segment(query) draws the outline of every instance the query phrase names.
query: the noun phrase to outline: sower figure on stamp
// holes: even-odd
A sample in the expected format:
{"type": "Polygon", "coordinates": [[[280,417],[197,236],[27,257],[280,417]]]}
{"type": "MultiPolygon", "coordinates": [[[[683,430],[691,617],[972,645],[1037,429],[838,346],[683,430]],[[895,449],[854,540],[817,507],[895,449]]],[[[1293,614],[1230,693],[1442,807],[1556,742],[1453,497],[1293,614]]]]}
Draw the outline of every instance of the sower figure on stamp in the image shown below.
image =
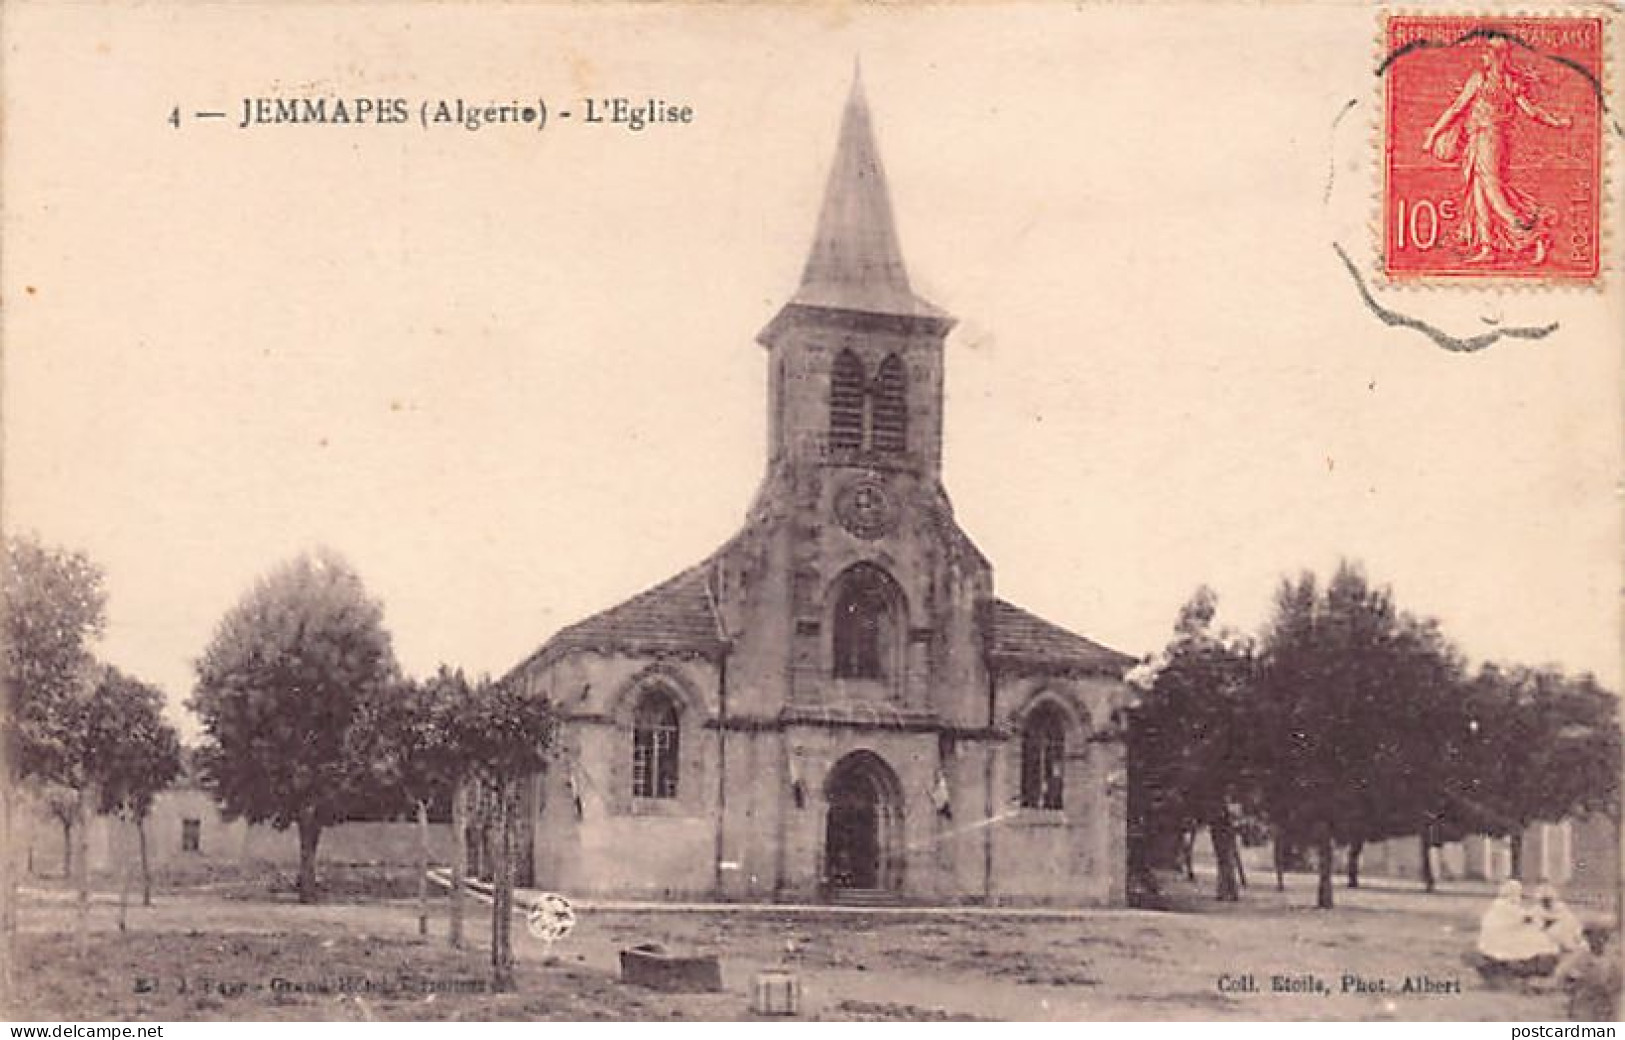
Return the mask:
{"type": "Polygon", "coordinates": [[[1536,265],[1544,261],[1549,243],[1538,201],[1508,183],[1508,135],[1519,113],[1553,128],[1568,128],[1572,120],[1543,110],[1531,97],[1535,77],[1532,71],[1514,64],[1508,56],[1506,39],[1491,36],[1483,50],[1480,69],[1469,76],[1458,95],[1425,135],[1422,148],[1443,162],[1459,162],[1463,181],[1463,219],[1460,232],[1462,246],[1471,253],[1468,262],[1483,262],[1530,253],[1536,265]]]}

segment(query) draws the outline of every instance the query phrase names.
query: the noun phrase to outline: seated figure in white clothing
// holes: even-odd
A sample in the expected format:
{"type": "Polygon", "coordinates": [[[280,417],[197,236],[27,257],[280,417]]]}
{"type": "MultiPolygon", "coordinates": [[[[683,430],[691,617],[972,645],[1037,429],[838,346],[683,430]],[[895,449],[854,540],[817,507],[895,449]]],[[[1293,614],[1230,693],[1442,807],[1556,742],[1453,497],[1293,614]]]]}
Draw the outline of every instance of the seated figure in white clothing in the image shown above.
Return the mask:
{"type": "Polygon", "coordinates": [[[1556,967],[1563,950],[1544,927],[1544,920],[1536,908],[1525,904],[1521,884],[1514,879],[1504,882],[1497,896],[1481,919],[1477,950],[1480,955],[1479,970],[1487,979],[1498,976],[1520,978],[1550,976],[1556,967]]]}
{"type": "Polygon", "coordinates": [[[1543,929],[1557,946],[1563,955],[1589,949],[1583,926],[1576,916],[1561,899],[1553,886],[1549,884],[1542,884],[1535,890],[1536,912],[1543,929]]]}

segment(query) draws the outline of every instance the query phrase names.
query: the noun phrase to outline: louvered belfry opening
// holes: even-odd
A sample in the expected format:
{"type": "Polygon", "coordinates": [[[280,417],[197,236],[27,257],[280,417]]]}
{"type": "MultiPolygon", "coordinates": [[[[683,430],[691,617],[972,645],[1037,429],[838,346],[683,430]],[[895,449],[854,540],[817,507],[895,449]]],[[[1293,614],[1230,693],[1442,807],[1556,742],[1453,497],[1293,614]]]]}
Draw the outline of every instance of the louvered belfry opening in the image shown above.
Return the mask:
{"type": "Polygon", "coordinates": [[[886,453],[901,453],[905,451],[907,438],[907,414],[904,371],[901,360],[895,355],[890,355],[881,364],[874,384],[872,416],[872,446],[875,451],[886,453]]]}
{"type": "Polygon", "coordinates": [[[905,376],[902,361],[897,355],[890,355],[883,361],[873,382],[867,380],[862,361],[848,349],[837,356],[831,373],[829,427],[829,445],[836,451],[870,450],[879,453],[900,454],[906,451],[908,418],[905,376]]]}
{"type": "Polygon", "coordinates": [[[862,447],[864,434],[865,375],[862,363],[851,351],[842,351],[836,359],[831,377],[829,439],[831,447],[838,450],[857,450],[862,447]]]}

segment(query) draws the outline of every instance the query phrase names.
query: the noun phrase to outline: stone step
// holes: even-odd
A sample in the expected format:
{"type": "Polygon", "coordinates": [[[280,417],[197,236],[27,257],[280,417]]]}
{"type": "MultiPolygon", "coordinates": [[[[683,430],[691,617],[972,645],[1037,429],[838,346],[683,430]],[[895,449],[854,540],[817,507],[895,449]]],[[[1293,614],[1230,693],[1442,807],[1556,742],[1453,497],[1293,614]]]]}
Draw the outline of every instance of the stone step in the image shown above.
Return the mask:
{"type": "Polygon", "coordinates": [[[836,888],[831,893],[831,902],[838,905],[853,906],[872,906],[881,907],[902,905],[902,900],[896,892],[882,889],[836,888]]]}

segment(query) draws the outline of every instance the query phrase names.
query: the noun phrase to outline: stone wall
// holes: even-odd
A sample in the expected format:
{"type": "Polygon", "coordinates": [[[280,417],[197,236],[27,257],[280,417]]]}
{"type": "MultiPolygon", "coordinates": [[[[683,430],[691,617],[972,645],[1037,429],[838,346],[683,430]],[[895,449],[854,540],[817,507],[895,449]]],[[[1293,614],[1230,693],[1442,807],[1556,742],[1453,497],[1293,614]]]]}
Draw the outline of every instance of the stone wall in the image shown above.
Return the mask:
{"type": "MultiPolygon", "coordinates": [[[[211,796],[192,786],[161,792],[146,823],[149,863],[155,867],[215,864],[226,865],[274,864],[285,867],[298,864],[297,832],[224,819],[211,796]],[[182,843],[186,821],[197,821],[197,848],[189,849],[182,843]]],[[[319,863],[411,865],[417,862],[419,837],[415,822],[348,822],[324,829],[318,850],[319,863]]],[[[19,814],[19,867],[40,877],[59,876],[63,873],[62,829],[55,819],[32,808],[19,814]]],[[[137,854],[133,828],[117,819],[96,815],[88,827],[89,862],[93,873],[110,873],[126,859],[137,854]]],[[[449,824],[429,825],[431,859],[439,863],[449,863],[452,838],[449,824]]]]}

